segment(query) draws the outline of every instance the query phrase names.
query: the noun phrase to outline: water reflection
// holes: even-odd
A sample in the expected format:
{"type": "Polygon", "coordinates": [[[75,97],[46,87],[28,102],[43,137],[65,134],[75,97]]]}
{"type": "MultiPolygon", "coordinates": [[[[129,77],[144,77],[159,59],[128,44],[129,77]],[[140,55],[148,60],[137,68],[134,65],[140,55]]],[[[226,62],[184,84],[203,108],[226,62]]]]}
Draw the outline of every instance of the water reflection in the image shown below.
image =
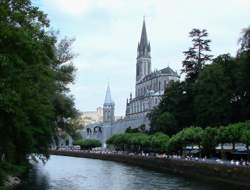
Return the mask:
{"type": "Polygon", "coordinates": [[[29,176],[27,182],[16,190],[137,190],[141,189],[146,190],[204,190],[229,190],[230,188],[220,184],[212,184],[208,182],[198,180],[194,180],[173,175],[160,173],[136,167],[109,161],[105,161],[90,159],[76,158],[60,156],[51,156],[50,160],[45,165],[41,164],[36,164],[29,176]]]}

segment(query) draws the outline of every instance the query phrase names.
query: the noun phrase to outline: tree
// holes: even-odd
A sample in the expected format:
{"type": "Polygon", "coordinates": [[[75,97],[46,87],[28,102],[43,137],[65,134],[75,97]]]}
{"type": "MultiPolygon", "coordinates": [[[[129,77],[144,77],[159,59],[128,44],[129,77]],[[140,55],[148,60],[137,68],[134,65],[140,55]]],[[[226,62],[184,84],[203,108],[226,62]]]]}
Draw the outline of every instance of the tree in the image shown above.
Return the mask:
{"type": "Polygon", "coordinates": [[[159,152],[165,152],[167,149],[167,144],[169,140],[169,136],[165,134],[159,132],[157,133],[156,133],[150,136],[150,143],[152,150],[159,152]]]}
{"type": "Polygon", "coordinates": [[[238,52],[241,53],[241,52],[250,50],[250,26],[248,27],[243,29],[242,31],[242,35],[239,39],[240,48],[238,52]]]}
{"type": "Polygon", "coordinates": [[[78,141],[74,142],[74,145],[78,145],[80,146],[82,150],[87,150],[85,149],[90,150],[93,148],[100,147],[102,146],[102,145],[100,141],[93,139],[86,139],[84,140],[76,140],[78,141]]]}
{"type": "Polygon", "coordinates": [[[247,151],[249,152],[250,138],[250,129],[245,129],[242,134],[241,137],[241,139],[240,139],[242,143],[246,144],[247,151]]]}
{"type": "Polygon", "coordinates": [[[218,134],[218,132],[217,128],[206,127],[208,128],[204,129],[203,134],[202,132],[201,146],[202,144],[204,154],[209,156],[209,157],[213,154],[215,153],[215,149],[218,143],[217,142],[217,138],[216,138],[218,134]]]}
{"type": "Polygon", "coordinates": [[[152,132],[157,131],[166,132],[166,134],[171,135],[182,130],[184,128],[192,125],[194,121],[194,115],[192,101],[192,94],[191,85],[185,82],[173,82],[166,90],[158,107],[151,112],[149,116],[151,123],[150,129],[152,132]],[[163,123],[168,122],[169,123],[163,123]]]}
{"type": "Polygon", "coordinates": [[[152,132],[156,132],[159,131],[169,135],[172,135],[176,133],[177,132],[176,129],[176,121],[174,117],[171,113],[167,112],[164,112],[160,114],[157,118],[155,123],[151,129],[152,132]]]}
{"type": "Polygon", "coordinates": [[[73,100],[67,93],[69,92],[67,85],[73,82],[75,69],[71,62],[72,59],[70,46],[61,44],[70,44],[67,39],[57,43],[57,37],[53,32],[49,32],[49,21],[46,15],[36,7],[32,5],[31,0],[2,0],[0,3],[0,92],[0,130],[6,133],[0,133],[0,156],[7,162],[14,165],[23,165],[28,163],[27,156],[32,153],[43,159],[48,158],[48,151],[57,127],[63,122],[68,123],[73,116],[75,111],[73,100]]]}
{"type": "Polygon", "coordinates": [[[204,29],[202,30],[194,28],[189,34],[189,35],[192,39],[193,45],[189,50],[183,52],[185,56],[185,58],[183,62],[183,66],[182,73],[186,73],[186,79],[189,81],[195,81],[197,78],[200,72],[204,66],[206,62],[211,60],[212,56],[206,53],[210,51],[209,43],[212,41],[205,38],[208,36],[207,30],[204,29]]]}
{"type": "Polygon", "coordinates": [[[242,120],[246,120],[249,119],[250,115],[250,74],[249,76],[250,70],[250,25],[248,28],[244,29],[243,28],[242,34],[239,40],[240,46],[240,50],[239,48],[236,60],[239,64],[241,72],[241,76],[240,80],[241,86],[240,84],[241,90],[241,96],[239,97],[241,101],[241,112],[242,120]]]}
{"type": "Polygon", "coordinates": [[[194,111],[196,114],[196,124],[203,127],[210,126],[214,126],[225,125],[231,122],[239,121],[240,119],[238,115],[239,114],[238,101],[239,94],[238,91],[239,85],[240,87],[239,80],[240,72],[234,58],[227,54],[221,55],[216,58],[211,65],[205,66],[203,70],[200,74],[194,85],[194,111]]]}

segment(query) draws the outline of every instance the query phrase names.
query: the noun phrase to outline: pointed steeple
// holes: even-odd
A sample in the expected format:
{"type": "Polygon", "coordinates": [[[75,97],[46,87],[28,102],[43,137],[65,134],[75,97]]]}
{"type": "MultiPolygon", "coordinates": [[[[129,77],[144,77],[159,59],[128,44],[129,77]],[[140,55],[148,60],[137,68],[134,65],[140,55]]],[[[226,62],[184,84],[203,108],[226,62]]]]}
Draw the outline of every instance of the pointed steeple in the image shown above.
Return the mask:
{"type": "Polygon", "coordinates": [[[111,95],[110,88],[109,84],[108,84],[106,92],[106,94],[103,106],[103,122],[113,122],[115,120],[114,111],[115,107],[115,103],[112,100],[111,95]]]}
{"type": "Polygon", "coordinates": [[[111,93],[109,84],[108,84],[106,92],[105,101],[104,99],[104,104],[112,104],[113,102],[111,97],[111,93]]]}
{"type": "Polygon", "coordinates": [[[145,19],[144,17],[143,23],[141,35],[140,43],[140,47],[143,48],[147,47],[148,43],[148,41],[146,29],[145,19]]]}
{"type": "Polygon", "coordinates": [[[146,26],[145,19],[144,17],[142,29],[141,36],[138,46],[137,51],[137,56],[140,57],[150,57],[150,52],[151,50],[147,35],[146,26]]]}

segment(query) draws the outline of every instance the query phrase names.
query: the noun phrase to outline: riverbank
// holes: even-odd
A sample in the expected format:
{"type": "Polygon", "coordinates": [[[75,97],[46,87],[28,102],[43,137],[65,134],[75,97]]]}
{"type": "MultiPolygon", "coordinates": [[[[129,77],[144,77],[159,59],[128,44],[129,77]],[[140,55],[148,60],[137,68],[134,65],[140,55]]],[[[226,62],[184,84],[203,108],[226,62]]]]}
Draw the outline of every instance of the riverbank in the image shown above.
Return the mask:
{"type": "Polygon", "coordinates": [[[176,174],[180,174],[185,176],[189,176],[209,180],[217,181],[226,183],[236,185],[243,188],[250,188],[250,167],[227,165],[213,163],[199,162],[191,160],[176,159],[149,157],[135,155],[113,154],[92,153],[88,152],[58,151],[53,150],[49,152],[54,155],[59,155],[77,157],[96,159],[106,160],[120,162],[134,165],[152,169],[164,172],[172,172],[176,174]]]}

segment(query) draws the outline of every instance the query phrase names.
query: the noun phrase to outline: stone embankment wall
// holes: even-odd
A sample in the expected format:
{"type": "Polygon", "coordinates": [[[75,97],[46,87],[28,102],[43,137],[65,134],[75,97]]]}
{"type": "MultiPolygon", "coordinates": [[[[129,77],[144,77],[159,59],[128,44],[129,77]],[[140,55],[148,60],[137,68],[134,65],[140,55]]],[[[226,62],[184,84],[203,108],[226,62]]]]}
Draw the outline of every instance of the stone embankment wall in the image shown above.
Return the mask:
{"type": "Polygon", "coordinates": [[[80,152],[58,151],[51,151],[51,154],[56,155],[60,155],[78,157],[97,159],[103,160],[107,160],[120,162],[153,169],[164,172],[172,172],[177,174],[181,174],[181,175],[194,177],[223,182],[230,184],[238,185],[240,187],[250,189],[250,168],[248,167],[235,166],[220,164],[215,164],[203,162],[184,160],[178,159],[165,159],[153,157],[148,157],[136,156],[113,154],[104,154],[92,153],[80,152]]]}

